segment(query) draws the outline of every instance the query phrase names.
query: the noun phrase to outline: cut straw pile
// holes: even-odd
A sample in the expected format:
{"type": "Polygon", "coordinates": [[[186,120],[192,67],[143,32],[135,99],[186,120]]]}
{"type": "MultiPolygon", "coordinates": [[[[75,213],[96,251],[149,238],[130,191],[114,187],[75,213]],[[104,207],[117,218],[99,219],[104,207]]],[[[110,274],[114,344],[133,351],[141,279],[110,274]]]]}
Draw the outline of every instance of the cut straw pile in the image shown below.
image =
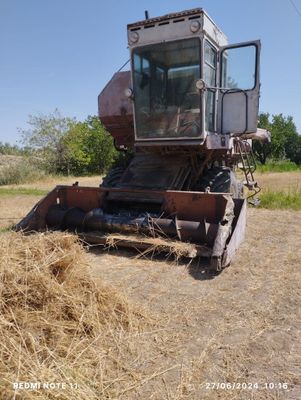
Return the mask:
{"type": "Polygon", "coordinates": [[[124,235],[116,233],[113,233],[106,235],[106,247],[119,247],[120,242],[124,241],[128,243],[131,243],[130,248],[135,248],[135,243],[145,244],[145,251],[137,248],[139,255],[138,257],[148,256],[148,257],[156,254],[163,253],[165,254],[167,258],[172,257],[178,260],[184,257],[193,258],[197,256],[197,252],[196,248],[193,244],[177,240],[173,240],[169,238],[165,237],[151,237],[139,235],[129,234],[124,235]]]}
{"type": "Polygon", "coordinates": [[[131,372],[122,367],[127,357],[129,370],[131,357],[129,345],[124,345],[130,336],[138,335],[144,325],[148,324],[143,314],[129,304],[125,298],[100,282],[95,283],[89,274],[85,251],[73,235],[62,233],[47,233],[27,236],[14,232],[0,235],[0,353],[1,399],[82,399],[117,398],[124,381],[134,386],[129,377],[131,372]],[[13,386],[13,382],[64,383],[68,386],[64,389],[15,390],[13,386]]]}

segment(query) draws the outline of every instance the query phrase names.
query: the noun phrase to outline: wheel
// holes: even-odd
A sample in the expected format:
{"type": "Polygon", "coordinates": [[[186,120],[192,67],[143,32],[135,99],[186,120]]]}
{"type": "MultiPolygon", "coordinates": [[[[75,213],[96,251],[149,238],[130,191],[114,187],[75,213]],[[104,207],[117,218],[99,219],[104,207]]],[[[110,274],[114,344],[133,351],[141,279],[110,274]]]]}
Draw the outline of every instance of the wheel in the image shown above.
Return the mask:
{"type": "Polygon", "coordinates": [[[114,167],[116,168],[112,168],[103,179],[102,184],[101,182],[100,187],[117,187],[119,184],[122,176],[125,170],[125,168],[123,167],[114,167]]]}
{"type": "Polygon", "coordinates": [[[213,167],[205,173],[200,179],[196,186],[195,190],[202,191],[206,191],[208,187],[211,192],[222,193],[231,193],[234,198],[243,198],[243,187],[242,183],[238,181],[236,177],[234,172],[228,167],[213,167]]]}

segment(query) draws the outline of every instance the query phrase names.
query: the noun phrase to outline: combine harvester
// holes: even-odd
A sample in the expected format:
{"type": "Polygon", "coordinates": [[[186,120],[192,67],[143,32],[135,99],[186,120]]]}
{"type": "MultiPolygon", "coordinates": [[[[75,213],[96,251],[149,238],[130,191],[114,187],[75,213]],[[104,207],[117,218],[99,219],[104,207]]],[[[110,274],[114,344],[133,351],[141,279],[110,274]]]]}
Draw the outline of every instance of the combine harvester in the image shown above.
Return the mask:
{"type": "Polygon", "coordinates": [[[259,70],[260,41],[228,45],[226,37],[202,9],[194,9],[150,19],[146,11],[145,20],[127,25],[131,71],[116,72],[99,96],[99,117],[109,133],[113,136],[116,148],[121,151],[130,151],[133,155],[125,167],[111,170],[99,188],[75,186],[58,186],[36,205],[32,210],[17,226],[18,230],[31,231],[58,229],[76,231],[83,239],[91,243],[108,244],[145,250],[153,247],[156,239],[160,250],[169,251],[176,243],[181,244],[181,255],[189,257],[208,257],[211,268],[218,271],[229,264],[244,237],[246,221],[246,201],[243,197],[243,185],[256,194],[259,190],[253,176],[255,165],[251,147],[252,139],[268,140],[268,133],[257,128],[260,81],[259,70]],[[238,167],[243,171],[244,181],[240,182],[234,173],[238,167]]]}

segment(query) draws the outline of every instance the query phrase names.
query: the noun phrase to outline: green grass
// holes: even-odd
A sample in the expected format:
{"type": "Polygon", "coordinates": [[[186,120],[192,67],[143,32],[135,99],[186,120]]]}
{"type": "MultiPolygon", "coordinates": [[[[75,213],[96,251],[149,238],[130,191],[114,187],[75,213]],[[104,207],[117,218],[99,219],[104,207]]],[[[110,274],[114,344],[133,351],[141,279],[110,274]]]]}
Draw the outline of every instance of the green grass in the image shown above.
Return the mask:
{"type": "Polygon", "coordinates": [[[0,196],[4,196],[23,195],[42,196],[46,195],[50,191],[41,189],[33,188],[1,188],[0,186],[0,196]]]}
{"type": "Polygon", "coordinates": [[[279,161],[269,161],[267,164],[263,165],[257,164],[257,171],[262,173],[273,172],[286,172],[297,171],[301,171],[301,166],[296,164],[293,162],[286,160],[281,160],[279,161]]]}
{"type": "Polygon", "coordinates": [[[13,227],[13,225],[11,225],[7,227],[0,227],[0,234],[3,233],[11,231],[13,227]]]}
{"type": "Polygon", "coordinates": [[[297,190],[292,190],[288,192],[280,191],[270,191],[272,190],[265,191],[260,194],[260,201],[261,199],[260,207],[268,209],[282,209],[301,210],[301,191],[296,189],[297,190]]]}

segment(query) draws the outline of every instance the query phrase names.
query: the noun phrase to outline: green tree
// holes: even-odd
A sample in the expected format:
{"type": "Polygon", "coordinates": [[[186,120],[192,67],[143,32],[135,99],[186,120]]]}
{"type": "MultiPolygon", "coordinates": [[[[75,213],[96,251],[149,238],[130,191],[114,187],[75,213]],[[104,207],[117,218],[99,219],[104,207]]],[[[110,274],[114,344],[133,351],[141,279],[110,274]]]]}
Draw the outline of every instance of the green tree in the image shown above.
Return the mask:
{"type": "Polygon", "coordinates": [[[265,164],[268,159],[277,159],[275,160],[288,159],[299,164],[301,161],[301,138],[297,131],[296,127],[291,116],[285,117],[283,114],[273,115],[271,122],[269,113],[262,113],[259,117],[259,127],[267,129],[271,132],[271,143],[263,144],[257,141],[253,141],[253,149],[256,156],[261,163],[265,164]]]}
{"type": "Polygon", "coordinates": [[[299,134],[298,137],[296,141],[296,145],[294,149],[293,150],[291,157],[291,160],[297,164],[301,165],[301,137],[299,134]]]}
{"type": "Polygon", "coordinates": [[[278,122],[280,126],[279,131],[283,133],[285,138],[284,142],[284,146],[285,158],[286,158],[296,163],[300,163],[301,151],[301,138],[297,131],[296,125],[295,125],[291,116],[289,116],[286,118],[280,114],[281,118],[278,119],[281,121],[275,120],[274,124],[275,126],[275,130],[278,129],[278,122]]]}
{"type": "MultiPolygon", "coordinates": [[[[268,158],[271,156],[272,152],[272,147],[271,143],[262,143],[258,140],[254,140],[253,143],[253,150],[255,155],[260,162],[261,164],[265,164],[268,158]]],[[[271,124],[269,120],[270,115],[268,114],[270,113],[261,113],[259,116],[259,120],[258,127],[261,128],[266,129],[271,132],[271,124]]]]}
{"type": "Polygon", "coordinates": [[[32,151],[35,155],[44,161],[44,166],[47,171],[52,173],[75,174],[75,175],[84,174],[101,173],[108,169],[117,157],[117,152],[115,149],[112,138],[105,130],[97,116],[88,116],[86,120],[78,123],[75,119],[62,116],[57,109],[53,113],[48,115],[30,116],[29,121],[30,129],[25,131],[21,131],[23,141],[32,151]]]}
{"type": "MultiPolygon", "coordinates": [[[[277,115],[273,115],[271,125],[272,142],[271,140],[272,148],[272,155],[274,159],[283,159],[287,158],[286,150],[289,142],[292,138],[295,127],[292,122],[292,117],[285,117],[281,114],[277,115]]],[[[297,135],[296,131],[295,132],[297,135]]]]}
{"type": "Polygon", "coordinates": [[[91,160],[89,166],[89,172],[103,172],[107,170],[118,156],[118,152],[115,149],[112,136],[108,134],[105,130],[97,116],[89,116],[85,122],[88,126],[90,130],[90,136],[89,134],[85,143],[87,149],[91,157],[91,160]]]}
{"type": "Polygon", "coordinates": [[[46,170],[51,173],[68,173],[68,158],[67,150],[64,143],[64,137],[70,129],[74,126],[76,122],[74,118],[63,117],[57,108],[53,113],[46,115],[41,114],[37,116],[31,115],[30,114],[28,124],[32,127],[27,130],[21,130],[22,140],[23,144],[32,149],[43,160],[43,164],[46,170]]]}
{"type": "Polygon", "coordinates": [[[74,124],[66,134],[63,140],[67,152],[67,156],[71,172],[75,174],[83,174],[102,173],[109,168],[117,157],[117,152],[114,147],[112,138],[105,130],[97,116],[88,116],[85,121],[74,124]]]}

